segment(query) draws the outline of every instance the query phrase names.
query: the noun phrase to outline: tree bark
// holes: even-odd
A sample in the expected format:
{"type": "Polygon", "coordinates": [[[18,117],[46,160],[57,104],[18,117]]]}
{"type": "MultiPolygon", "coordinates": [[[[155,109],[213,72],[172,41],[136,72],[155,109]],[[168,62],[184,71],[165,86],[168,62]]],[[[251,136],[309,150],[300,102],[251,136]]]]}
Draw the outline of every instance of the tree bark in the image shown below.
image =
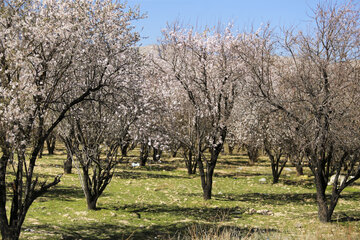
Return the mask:
{"type": "Polygon", "coordinates": [[[153,160],[154,162],[158,162],[160,160],[162,152],[160,149],[153,147],[153,160]]]}
{"type": "Polygon", "coordinates": [[[69,174],[73,173],[72,172],[72,158],[70,153],[68,151],[67,156],[67,157],[65,161],[64,162],[64,173],[69,174]]]}
{"type": "MultiPolygon", "coordinates": [[[[83,175],[83,179],[82,177],[83,183],[83,189],[87,204],[88,211],[89,210],[96,210],[96,205],[98,197],[99,196],[95,196],[95,193],[92,192],[92,185],[96,183],[91,183],[89,172],[88,168],[85,166],[82,167],[83,175]]],[[[93,187],[95,187],[94,185],[93,187]]]]}
{"type": "Polygon", "coordinates": [[[317,178],[315,176],[316,186],[317,195],[318,211],[318,216],[320,221],[323,222],[330,222],[331,220],[331,215],[328,208],[327,204],[326,195],[325,193],[326,187],[324,187],[322,182],[317,178]]]}
{"type": "Polygon", "coordinates": [[[127,142],[126,143],[121,145],[121,153],[123,157],[127,157],[127,154],[130,144],[131,143],[127,142]]]}
{"type": "Polygon", "coordinates": [[[191,149],[187,150],[184,147],[184,157],[185,163],[187,170],[188,174],[191,175],[195,174],[196,172],[197,165],[198,161],[196,159],[194,155],[193,157],[193,151],[191,149]]]}
{"type": "Polygon", "coordinates": [[[259,155],[259,149],[256,147],[246,146],[247,152],[249,159],[249,165],[253,165],[257,162],[259,155]]]}
{"type": "Polygon", "coordinates": [[[295,164],[296,172],[297,172],[297,176],[301,176],[304,175],[303,168],[302,164],[301,163],[297,164],[299,163],[295,164]]]}
{"type": "Polygon", "coordinates": [[[140,164],[141,166],[145,166],[147,161],[149,152],[149,148],[147,144],[143,143],[142,143],[140,147],[140,164]]]}
{"type": "Polygon", "coordinates": [[[56,136],[54,135],[50,135],[46,140],[47,147],[48,153],[49,155],[53,155],[55,150],[56,140],[56,136]]]}
{"type": "Polygon", "coordinates": [[[42,158],[43,156],[44,144],[43,144],[39,152],[39,158],[42,158]]]}
{"type": "Polygon", "coordinates": [[[94,198],[86,198],[87,202],[87,206],[88,210],[97,210],[97,202],[98,198],[92,197],[94,198]]]}
{"type": "Polygon", "coordinates": [[[5,239],[11,239],[12,232],[10,230],[8,226],[8,220],[6,212],[6,181],[5,181],[7,166],[10,157],[10,153],[9,150],[8,152],[6,147],[2,149],[3,154],[1,158],[0,159],[0,222],[1,234],[4,240],[5,239]]]}
{"type": "Polygon", "coordinates": [[[229,155],[233,155],[234,146],[228,145],[228,147],[229,155]]]}
{"type": "Polygon", "coordinates": [[[15,228],[7,228],[7,229],[3,231],[3,226],[2,229],[2,239],[5,240],[18,240],[20,236],[20,232],[21,232],[19,229],[15,228]]]}
{"type": "Polygon", "coordinates": [[[204,187],[203,188],[203,196],[204,200],[210,200],[212,196],[212,192],[213,176],[214,171],[215,167],[215,165],[211,164],[209,164],[207,168],[206,179],[206,183],[204,187]]]}

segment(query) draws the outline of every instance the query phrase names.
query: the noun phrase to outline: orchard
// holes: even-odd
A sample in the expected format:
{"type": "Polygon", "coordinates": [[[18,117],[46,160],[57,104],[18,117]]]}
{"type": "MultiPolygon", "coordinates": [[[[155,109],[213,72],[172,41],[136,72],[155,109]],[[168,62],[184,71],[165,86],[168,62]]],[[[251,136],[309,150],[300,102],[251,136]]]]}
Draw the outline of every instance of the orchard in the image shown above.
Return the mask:
{"type": "MultiPolygon", "coordinates": [[[[279,203],[290,206],[301,199],[312,203],[308,215],[300,215],[301,223],[292,222],[289,229],[310,220],[340,234],[331,236],[338,239],[348,224],[356,229],[348,234],[350,239],[359,237],[360,210],[355,203],[359,201],[360,155],[360,18],[359,5],[349,1],[339,4],[328,1],[320,2],[312,12],[307,31],[266,24],[250,30],[236,30],[233,24],[197,27],[176,22],[167,24],[156,45],[140,46],[141,35],[135,28],[136,21],[147,19],[140,9],[122,1],[58,0],[2,0],[0,5],[0,226],[2,239],[149,239],[220,239],[261,238],[309,237],[307,232],[285,230],[280,222],[295,221],[287,207],[279,208],[279,203]],[[78,214],[63,213],[65,207],[91,217],[103,228],[105,236],[97,232],[71,234],[92,224],[88,219],[76,229],[67,228],[67,221],[77,220],[78,214]],[[157,212],[184,214],[185,222],[175,216],[164,219],[157,212]],[[39,207],[52,213],[49,219],[35,213],[39,207]],[[261,207],[251,201],[262,201],[270,210],[257,210],[250,206],[261,207]],[[33,222],[46,221],[58,228],[38,224],[35,231],[33,222]],[[75,199],[83,204],[70,205],[64,199],[75,199]],[[346,212],[343,219],[337,212],[337,206],[346,212]],[[267,222],[263,224],[257,215],[263,215],[267,222]],[[353,206],[344,210],[342,203],[353,206]],[[166,220],[174,224],[165,228],[166,220]],[[272,195],[274,202],[265,196],[272,195]],[[262,228],[254,225],[257,220],[262,228]],[[115,232],[106,231],[107,226],[115,232]]],[[[294,207],[303,212],[308,211],[298,204],[294,207]]]]}

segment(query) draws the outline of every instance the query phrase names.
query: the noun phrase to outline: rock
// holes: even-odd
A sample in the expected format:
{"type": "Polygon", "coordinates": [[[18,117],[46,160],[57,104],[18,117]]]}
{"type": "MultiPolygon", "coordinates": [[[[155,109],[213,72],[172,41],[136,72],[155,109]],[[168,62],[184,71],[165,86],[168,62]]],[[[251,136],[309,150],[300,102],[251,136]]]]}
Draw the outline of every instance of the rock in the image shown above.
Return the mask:
{"type": "Polygon", "coordinates": [[[138,167],[141,165],[138,163],[131,163],[131,165],[133,168],[138,167]]]}
{"type": "Polygon", "coordinates": [[[259,178],[259,183],[263,184],[267,182],[266,178],[261,178],[260,180],[259,178]]]}
{"type": "Polygon", "coordinates": [[[268,215],[273,216],[274,214],[272,211],[268,210],[258,210],[251,208],[246,212],[251,215],[254,214],[268,215]]]}
{"type": "Polygon", "coordinates": [[[253,214],[257,212],[255,209],[252,208],[248,210],[248,214],[253,214]]]}

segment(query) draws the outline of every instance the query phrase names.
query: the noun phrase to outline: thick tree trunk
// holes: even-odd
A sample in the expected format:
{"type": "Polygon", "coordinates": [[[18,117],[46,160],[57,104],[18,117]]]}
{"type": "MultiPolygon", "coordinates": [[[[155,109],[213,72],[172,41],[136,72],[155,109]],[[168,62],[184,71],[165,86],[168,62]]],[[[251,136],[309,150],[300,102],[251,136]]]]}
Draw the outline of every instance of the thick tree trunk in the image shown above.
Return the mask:
{"type": "Polygon", "coordinates": [[[329,211],[327,202],[326,195],[327,182],[326,182],[323,174],[321,169],[316,168],[312,168],[315,178],[316,189],[316,193],[318,208],[318,216],[320,221],[323,222],[330,222],[331,220],[331,215],[329,211]]]}
{"type": "Polygon", "coordinates": [[[87,200],[87,206],[88,210],[97,210],[97,206],[96,208],[98,198],[96,197],[92,197],[94,198],[89,198],[85,199],[87,200]]]}
{"type": "Polygon", "coordinates": [[[2,239],[5,240],[18,240],[20,236],[20,232],[21,232],[19,229],[15,228],[10,228],[8,227],[4,229],[4,232],[3,230],[3,226],[1,227],[2,239]]]}
{"type": "Polygon", "coordinates": [[[318,211],[318,216],[320,221],[323,222],[330,222],[331,220],[331,216],[328,209],[326,198],[325,194],[321,193],[317,191],[317,195],[318,211]]]}
{"type": "Polygon", "coordinates": [[[331,218],[338,201],[340,195],[340,191],[338,192],[333,192],[331,198],[332,196],[332,201],[330,201],[330,205],[325,192],[326,191],[327,183],[326,183],[317,178],[319,177],[315,177],[316,185],[317,196],[318,210],[318,216],[320,221],[323,222],[331,222],[331,218]]]}

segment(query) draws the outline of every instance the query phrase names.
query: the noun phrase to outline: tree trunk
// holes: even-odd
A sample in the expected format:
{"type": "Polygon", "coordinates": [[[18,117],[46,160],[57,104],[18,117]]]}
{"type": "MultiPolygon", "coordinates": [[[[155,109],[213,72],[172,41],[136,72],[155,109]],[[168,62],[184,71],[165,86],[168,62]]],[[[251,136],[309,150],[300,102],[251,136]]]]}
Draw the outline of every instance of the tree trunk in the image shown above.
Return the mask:
{"type": "Polygon", "coordinates": [[[50,136],[46,141],[48,153],[49,155],[53,155],[54,153],[56,142],[56,136],[50,136]]]}
{"type": "Polygon", "coordinates": [[[158,162],[160,160],[162,152],[160,149],[153,147],[153,160],[154,162],[158,162]]]}
{"type": "Polygon", "coordinates": [[[212,191],[213,175],[215,167],[214,165],[210,164],[209,165],[207,168],[206,179],[206,183],[203,189],[203,196],[204,200],[210,200],[212,196],[212,191]]]}
{"type": "Polygon", "coordinates": [[[281,163],[280,161],[281,159],[281,155],[275,156],[277,155],[269,157],[271,159],[271,163],[273,179],[273,184],[275,184],[279,182],[279,179],[282,172],[286,164],[287,160],[283,160],[285,161],[281,163]]]}
{"type": "Polygon", "coordinates": [[[279,181],[279,177],[281,176],[274,174],[273,175],[273,184],[277,184],[279,181]]]}
{"type": "Polygon", "coordinates": [[[331,215],[329,211],[327,203],[326,194],[327,182],[326,182],[323,174],[321,169],[315,168],[310,169],[313,171],[315,178],[316,192],[318,208],[318,216],[320,221],[323,222],[330,222],[331,220],[331,215]]]}
{"type": "MultiPolygon", "coordinates": [[[[87,205],[88,210],[96,210],[96,205],[98,197],[99,196],[95,196],[95,195],[92,191],[92,185],[96,183],[91,183],[88,167],[84,166],[82,168],[83,175],[82,180],[82,185],[84,193],[86,199],[87,205]]],[[[96,174],[95,172],[92,174],[96,174]]]]}
{"type": "Polygon", "coordinates": [[[43,155],[44,143],[40,149],[39,154],[39,158],[42,158],[43,155]]]}
{"type": "Polygon", "coordinates": [[[297,176],[301,176],[304,175],[303,168],[303,160],[304,156],[301,154],[298,153],[291,156],[290,160],[293,165],[295,166],[297,174],[297,176]]]}
{"type": "MultiPolygon", "coordinates": [[[[185,161],[188,173],[190,176],[192,173],[192,152],[193,151],[189,150],[187,158],[185,155],[185,161]]],[[[183,153],[186,154],[186,153],[187,152],[183,153]]]]}
{"type": "Polygon", "coordinates": [[[184,154],[185,158],[185,161],[187,169],[189,175],[192,175],[196,173],[197,163],[197,161],[194,161],[193,151],[189,150],[187,155],[189,156],[186,156],[186,152],[184,153],[185,155],[184,154]]]}
{"type": "Polygon", "coordinates": [[[96,208],[98,198],[96,197],[95,197],[88,199],[87,197],[86,201],[87,199],[87,206],[88,210],[97,210],[97,206],[96,208]]]}
{"type": "Polygon", "coordinates": [[[204,172],[204,168],[203,163],[201,159],[197,161],[199,165],[199,169],[200,173],[202,186],[203,190],[203,196],[204,200],[210,200],[212,195],[212,187],[214,170],[217,162],[218,157],[222,149],[222,144],[217,145],[217,146],[210,150],[211,154],[210,161],[206,161],[206,173],[204,172]]]}
{"type": "Polygon", "coordinates": [[[229,155],[233,155],[234,146],[228,145],[228,147],[229,155]]]}
{"type": "Polygon", "coordinates": [[[44,142],[44,138],[40,138],[33,150],[28,165],[28,171],[29,175],[24,176],[26,163],[25,154],[25,149],[17,151],[16,152],[18,160],[17,168],[15,178],[12,182],[11,186],[13,194],[12,195],[12,201],[10,211],[10,218],[7,217],[6,204],[6,180],[5,182],[6,174],[6,166],[10,156],[7,150],[2,149],[3,155],[0,160],[0,226],[2,239],[18,240],[21,232],[21,227],[25,219],[28,210],[34,200],[45,193],[50,187],[54,186],[60,182],[60,176],[56,177],[53,182],[47,184],[43,183],[40,188],[41,189],[33,190],[38,183],[38,179],[31,181],[33,170],[35,166],[35,161],[40,151],[41,146],[44,142]],[[25,178],[26,182],[22,182],[25,178]]]}
{"type": "Polygon", "coordinates": [[[303,171],[303,167],[301,163],[297,164],[299,163],[295,164],[296,172],[297,172],[297,176],[301,176],[304,175],[303,171]]]}
{"type": "Polygon", "coordinates": [[[69,174],[71,174],[72,170],[72,158],[70,153],[68,151],[67,155],[67,159],[64,162],[64,173],[69,174]]]}
{"type": "Polygon", "coordinates": [[[142,143],[140,149],[140,164],[141,166],[145,166],[147,161],[149,152],[149,148],[147,144],[142,143]]]}
{"type": "Polygon", "coordinates": [[[1,229],[1,233],[2,237],[3,240],[18,240],[20,236],[20,229],[11,227],[5,227],[5,229],[2,225],[1,229]]]}
{"type": "Polygon", "coordinates": [[[249,165],[253,165],[257,162],[259,155],[259,149],[256,147],[246,146],[247,152],[249,159],[249,165]]]}
{"type": "Polygon", "coordinates": [[[121,145],[121,153],[123,157],[127,157],[128,147],[129,149],[130,144],[131,143],[127,142],[126,143],[121,145]]]}
{"type": "Polygon", "coordinates": [[[195,162],[193,163],[191,168],[188,168],[188,174],[191,175],[195,175],[196,174],[197,162],[195,162]]]}
{"type": "Polygon", "coordinates": [[[329,212],[328,208],[325,194],[318,191],[318,188],[317,190],[317,194],[318,212],[318,216],[320,221],[323,222],[330,222],[331,220],[331,216],[329,213],[329,212]]]}

